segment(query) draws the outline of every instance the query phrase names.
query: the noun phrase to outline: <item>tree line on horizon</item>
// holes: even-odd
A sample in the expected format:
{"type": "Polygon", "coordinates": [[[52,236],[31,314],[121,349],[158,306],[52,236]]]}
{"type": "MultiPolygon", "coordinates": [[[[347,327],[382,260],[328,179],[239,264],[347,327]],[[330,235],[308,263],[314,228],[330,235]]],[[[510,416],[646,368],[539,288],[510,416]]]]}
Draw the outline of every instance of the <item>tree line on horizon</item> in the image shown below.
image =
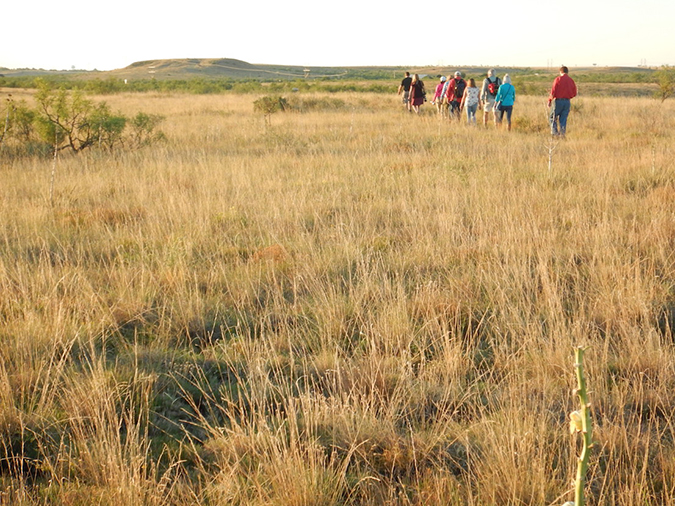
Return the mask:
{"type": "MultiPolygon", "coordinates": [[[[72,74],[64,74],[40,76],[0,76],[0,87],[36,89],[40,82],[46,82],[55,87],[103,95],[124,92],[182,92],[196,94],[282,92],[300,91],[310,92],[349,92],[390,93],[394,82],[398,80],[402,71],[369,69],[351,69],[342,77],[324,77],[316,76],[292,79],[266,79],[219,77],[200,77],[175,79],[99,77],[84,79],[72,74]]],[[[675,69],[665,65],[656,71],[647,69],[633,72],[615,71],[586,71],[574,73],[574,77],[578,84],[592,83],[607,84],[655,84],[659,86],[658,98],[666,99],[673,93],[663,93],[675,80],[673,76],[675,69]]],[[[498,69],[498,72],[509,72],[521,94],[539,94],[545,90],[555,72],[525,68],[521,69],[498,69]]],[[[435,79],[441,76],[440,70],[422,75],[425,80],[435,79]]],[[[476,73],[475,78],[483,77],[479,70],[471,70],[470,74],[476,73]]],[[[605,94],[611,95],[616,91],[608,87],[605,94]]]]}

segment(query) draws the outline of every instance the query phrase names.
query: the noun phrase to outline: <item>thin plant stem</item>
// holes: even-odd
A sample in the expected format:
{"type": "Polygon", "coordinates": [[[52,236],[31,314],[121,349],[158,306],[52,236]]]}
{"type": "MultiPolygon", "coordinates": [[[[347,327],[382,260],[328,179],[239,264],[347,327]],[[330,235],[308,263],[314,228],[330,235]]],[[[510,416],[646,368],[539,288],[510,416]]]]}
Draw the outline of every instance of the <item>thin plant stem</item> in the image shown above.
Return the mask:
{"type": "Polygon", "coordinates": [[[575,482],[575,506],[583,506],[585,503],[585,498],[584,491],[590,454],[592,447],[592,424],[585,376],[584,375],[583,362],[584,348],[578,347],[575,351],[575,365],[577,381],[577,386],[576,393],[579,399],[580,407],[578,414],[580,425],[578,432],[582,433],[582,449],[578,459],[577,470],[575,482]]]}
{"type": "Polygon", "coordinates": [[[49,190],[49,195],[50,207],[54,208],[54,195],[55,175],[58,157],[58,130],[59,129],[55,128],[55,133],[54,152],[51,172],[49,190]]]}

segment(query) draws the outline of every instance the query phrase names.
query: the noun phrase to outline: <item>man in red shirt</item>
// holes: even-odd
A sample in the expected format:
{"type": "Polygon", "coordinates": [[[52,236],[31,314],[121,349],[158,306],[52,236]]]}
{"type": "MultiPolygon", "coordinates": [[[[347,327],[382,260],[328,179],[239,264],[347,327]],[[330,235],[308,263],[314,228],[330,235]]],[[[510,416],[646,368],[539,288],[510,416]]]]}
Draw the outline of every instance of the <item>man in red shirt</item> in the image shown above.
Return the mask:
{"type": "Polygon", "coordinates": [[[551,108],[550,115],[551,132],[553,136],[558,136],[565,137],[567,119],[570,109],[570,100],[577,95],[577,90],[576,85],[573,79],[569,77],[567,66],[562,66],[559,70],[560,74],[554,81],[548,100],[548,106],[551,108]]]}
{"type": "Polygon", "coordinates": [[[454,73],[454,78],[448,81],[445,86],[442,93],[445,93],[449,104],[450,112],[449,116],[451,120],[454,115],[458,121],[460,119],[460,106],[464,91],[466,87],[466,82],[462,79],[462,75],[460,71],[454,73]]]}

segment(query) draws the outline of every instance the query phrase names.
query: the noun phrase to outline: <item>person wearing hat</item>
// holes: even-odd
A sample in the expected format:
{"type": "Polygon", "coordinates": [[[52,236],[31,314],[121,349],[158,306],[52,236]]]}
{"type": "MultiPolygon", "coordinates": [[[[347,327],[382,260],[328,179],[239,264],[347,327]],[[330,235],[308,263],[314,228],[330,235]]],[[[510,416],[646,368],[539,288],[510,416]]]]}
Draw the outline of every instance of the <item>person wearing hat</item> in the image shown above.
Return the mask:
{"type": "Polygon", "coordinates": [[[462,79],[462,75],[460,71],[456,71],[453,78],[449,80],[445,89],[445,96],[449,104],[450,109],[449,114],[450,117],[455,116],[458,121],[460,118],[460,105],[466,86],[466,82],[462,79]]]}
{"type": "Polygon", "coordinates": [[[487,126],[488,116],[491,111],[493,114],[495,124],[497,124],[497,111],[495,108],[495,101],[498,90],[502,83],[500,79],[496,74],[495,69],[490,69],[487,74],[487,77],[484,79],[481,90],[481,101],[483,105],[484,114],[483,115],[483,120],[484,126],[487,126]]]}
{"type": "Polygon", "coordinates": [[[437,84],[432,102],[436,107],[438,111],[440,117],[443,118],[447,115],[448,106],[447,102],[443,98],[442,92],[444,88],[447,81],[446,76],[440,76],[440,82],[437,84]]]}

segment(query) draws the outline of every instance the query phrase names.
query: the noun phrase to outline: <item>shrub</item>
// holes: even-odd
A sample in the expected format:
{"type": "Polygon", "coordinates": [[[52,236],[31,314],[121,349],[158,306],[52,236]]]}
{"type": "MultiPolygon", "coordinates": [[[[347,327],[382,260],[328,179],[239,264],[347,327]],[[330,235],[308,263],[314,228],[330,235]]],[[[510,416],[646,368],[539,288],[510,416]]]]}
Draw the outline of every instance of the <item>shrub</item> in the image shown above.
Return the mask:
{"type": "Polygon", "coordinates": [[[56,150],[69,148],[76,152],[81,151],[95,144],[99,139],[102,124],[106,121],[109,111],[104,103],[96,107],[92,101],[85,98],[80,90],[69,93],[64,89],[54,92],[46,82],[39,80],[38,85],[38,91],[35,96],[39,110],[36,123],[38,133],[43,140],[53,145],[56,150]]]}
{"type": "Polygon", "coordinates": [[[127,117],[120,115],[113,115],[106,103],[100,103],[93,109],[90,120],[95,139],[97,140],[99,147],[104,147],[110,150],[122,142],[122,134],[127,122],[127,117]]]}
{"type": "Polygon", "coordinates": [[[162,131],[156,131],[156,127],[165,119],[160,115],[150,115],[139,111],[129,122],[131,128],[130,139],[132,147],[142,147],[164,139],[165,137],[162,131]]]}
{"type": "Polygon", "coordinates": [[[21,100],[18,104],[14,104],[12,121],[13,135],[14,137],[25,142],[29,142],[34,136],[33,125],[36,116],[36,112],[28,107],[25,101],[21,100]]]}
{"type": "Polygon", "coordinates": [[[113,113],[106,102],[96,103],[88,99],[78,90],[70,92],[64,89],[54,91],[48,83],[42,80],[37,80],[38,90],[35,96],[38,106],[37,110],[30,109],[23,101],[15,103],[9,98],[5,124],[0,143],[10,136],[20,144],[18,151],[30,154],[35,152],[34,145],[52,145],[51,151],[58,151],[69,148],[76,153],[93,146],[110,150],[126,143],[131,147],[138,148],[158,141],[164,138],[164,134],[156,128],[163,119],[161,115],[150,115],[140,112],[131,119],[119,113],[113,113]],[[125,136],[126,127],[130,126],[129,134],[125,136]]]}
{"type": "Polygon", "coordinates": [[[661,99],[662,102],[673,95],[675,91],[675,69],[667,65],[663,65],[655,74],[659,88],[657,92],[657,97],[661,99]]]}
{"type": "Polygon", "coordinates": [[[262,113],[268,123],[271,121],[271,115],[279,111],[283,111],[287,110],[288,106],[287,100],[280,96],[263,96],[254,102],[254,111],[262,113]]]}

